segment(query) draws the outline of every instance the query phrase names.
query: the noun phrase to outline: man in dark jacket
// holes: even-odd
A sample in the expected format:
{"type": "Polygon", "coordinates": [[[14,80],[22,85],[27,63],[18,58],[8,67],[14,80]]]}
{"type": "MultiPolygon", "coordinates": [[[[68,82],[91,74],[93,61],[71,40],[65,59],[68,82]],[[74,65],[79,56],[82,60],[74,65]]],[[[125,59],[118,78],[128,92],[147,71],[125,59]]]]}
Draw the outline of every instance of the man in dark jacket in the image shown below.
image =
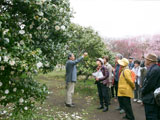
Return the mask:
{"type": "Polygon", "coordinates": [[[160,55],[158,58],[158,65],[160,68],[160,55]]]}
{"type": "Polygon", "coordinates": [[[66,87],[67,91],[66,96],[66,106],[69,107],[74,107],[74,104],[72,102],[72,95],[74,92],[75,82],[76,84],[77,78],[77,71],[76,64],[80,62],[84,57],[88,55],[87,53],[84,53],[80,58],[75,60],[74,54],[69,54],[68,59],[68,61],[66,63],[66,87]]]}
{"type": "Polygon", "coordinates": [[[122,102],[121,97],[117,97],[118,89],[118,85],[119,79],[121,72],[121,68],[119,64],[118,65],[118,60],[120,60],[124,57],[120,54],[117,54],[115,58],[115,63],[116,63],[115,67],[114,78],[114,83],[115,87],[116,95],[117,98],[119,103],[119,107],[118,107],[115,109],[120,111],[120,114],[123,114],[125,112],[121,103],[122,102]]]}
{"type": "Polygon", "coordinates": [[[155,101],[154,97],[154,93],[155,89],[158,89],[156,88],[160,87],[160,67],[156,64],[157,60],[157,56],[154,54],[149,54],[145,59],[145,63],[148,70],[147,69],[147,73],[142,87],[142,99],[144,104],[145,110],[146,120],[159,120],[158,117],[158,112],[160,108],[158,106],[155,101]]]}

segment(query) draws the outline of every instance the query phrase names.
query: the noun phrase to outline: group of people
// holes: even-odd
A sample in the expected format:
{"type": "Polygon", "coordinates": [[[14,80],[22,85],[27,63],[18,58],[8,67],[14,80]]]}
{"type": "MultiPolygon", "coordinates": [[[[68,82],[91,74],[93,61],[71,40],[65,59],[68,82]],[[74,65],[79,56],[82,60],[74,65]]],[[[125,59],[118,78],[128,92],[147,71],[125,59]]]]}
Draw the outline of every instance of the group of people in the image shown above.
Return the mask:
{"type": "MultiPolygon", "coordinates": [[[[109,107],[111,103],[111,98],[113,97],[117,99],[119,104],[119,105],[116,109],[116,110],[120,110],[120,113],[125,113],[125,115],[122,119],[135,120],[134,114],[132,109],[131,100],[133,98],[133,102],[142,103],[140,104],[144,105],[145,110],[146,120],[160,120],[160,107],[155,100],[154,91],[160,87],[160,58],[159,58],[154,54],[149,54],[145,57],[144,58],[143,56],[141,61],[137,60],[133,60],[132,56],[128,59],[123,57],[120,53],[115,56],[115,65],[113,68],[109,62],[109,57],[107,56],[102,57],[104,58],[99,58],[96,60],[97,68],[93,74],[92,75],[94,76],[95,80],[95,84],[97,84],[98,93],[99,97],[100,105],[97,109],[103,109],[103,113],[109,110],[109,107]]],[[[74,107],[75,105],[72,101],[72,96],[74,92],[74,90],[75,84],[77,80],[77,73],[76,64],[80,62],[84,57],[88,55],[89,54],[85,53],[80,58],[75,60],[74,54],[69,54],[68,59],[66,63],[66,101],[65,103],[67,107],[74,107]]]]}

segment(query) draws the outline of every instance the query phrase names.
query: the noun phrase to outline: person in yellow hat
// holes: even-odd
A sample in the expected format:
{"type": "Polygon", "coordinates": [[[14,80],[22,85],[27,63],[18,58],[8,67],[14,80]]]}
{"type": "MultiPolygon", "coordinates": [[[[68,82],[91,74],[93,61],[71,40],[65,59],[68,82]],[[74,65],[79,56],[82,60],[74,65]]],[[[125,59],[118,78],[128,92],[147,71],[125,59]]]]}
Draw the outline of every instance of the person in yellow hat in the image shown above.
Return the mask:
{"type": "Polygon", "coordinates": [[[133,90],[134,92],[135,85],[132,79],[131,75],[131,71],[128,66],[129,62],[128,59],[124,58],[122,60],[118,60],[118,64],[121,66],[122,70],[119,81],[118,86],[118,97],[122,98],[121,99],[121,103],[124,109],[126,114],[123,118],[123,119],[134,120],[135,120],[131,104],[131,97],[132,99],[134,95],[133,94],[133,90]]]}

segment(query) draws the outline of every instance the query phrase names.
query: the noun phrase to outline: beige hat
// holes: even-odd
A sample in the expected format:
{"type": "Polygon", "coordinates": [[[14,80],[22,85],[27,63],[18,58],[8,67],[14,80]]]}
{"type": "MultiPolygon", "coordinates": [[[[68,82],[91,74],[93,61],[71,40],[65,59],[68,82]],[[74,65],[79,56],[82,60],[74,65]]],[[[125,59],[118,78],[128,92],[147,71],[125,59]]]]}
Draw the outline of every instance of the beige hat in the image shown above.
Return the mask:
{"type": "Polygon", "coordinates": [[[153,62],[157,62],[157,56],[154,54],[148,54],[147,57],[144,58],[146,59],[153,62]]]}
{"type": "Polygon", "coordinates": [[[129,62],[128,59],[124,58],[120,60],[118,60],[118,64],[120,64],[120,65],[125,67],[128,66],[129,62]]]}
{"type": "Polygon", "coordinates": [[[98,58],[97,61],[99,61],[103,64],[104,64],[104,60],[102,58],[98,58]]]}

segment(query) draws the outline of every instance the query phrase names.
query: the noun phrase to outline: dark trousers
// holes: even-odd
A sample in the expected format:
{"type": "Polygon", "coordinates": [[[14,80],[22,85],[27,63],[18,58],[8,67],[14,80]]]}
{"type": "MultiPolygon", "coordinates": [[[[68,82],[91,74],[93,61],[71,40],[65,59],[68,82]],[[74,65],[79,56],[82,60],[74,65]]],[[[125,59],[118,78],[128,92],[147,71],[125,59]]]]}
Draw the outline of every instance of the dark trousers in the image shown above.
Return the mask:
{"type": "Polygon", "coordinates": [[[141,89],[137,82],[135,83],[135,87],[136,89],[134,91],[134,98],[140,100],[141,100],[142,96],[141,98],[141,90],[139,89],[141,89]]]}
{"type": "Polygon", "coordinates": [[[135,120],[134,115],[132,109],[131,102],[131,98],[129,97],[119,97],[121,100],[121,104],[122,104],[124,111],[125,109],[126,117],[130,120],[135,120]]]}
{"type": "Polygon", "coordinates": [[[123,100],[122,97],[118,97],[118,100],[120,109],[123,109],[124,110],[123,104],[123,100]]]}
{"type": "Polygon", "coordinates": [[[106,105],[104,106],[108,107],[109,103],[109,88],[104,85],[102,84],[104,83],[97,83],[98,92],[99,96],[100,104],[102,106],[106,105]]]}
{"type": "Polygon", "coordinates": [[[118,81],[116,81],[114,82],[115,86],[116,97],[118,98],[119,106],[122,110],[123,109],[123,105],[121,104],[122,102],[121,98],[117,97],[118,91],[118,81]]]}
{"type": "Polygon", "coordinates": [[[113,85],[111,88],[111,92],[113,99],[115,95],[114,96],[115,92],[114,94],[114,89],[115,89],[113,85]]]}
{"type": "Polygon", "coordinates": [[[108,88],[109,90],[109,103],[111,103],[112,96],[113,98],[114,96],[114,86],[110,87],[112,88],[108,88]]]}
{"type": "Polygon", "coordinates": [[[145,112],[146,120],[160,120],[160,118],[158,118],[159,114],[159,112],[160,108],[155,104],[154,105],[150,104],[144,104],[145,110],[145,112]]]}
{"type": "Polygon", "coordinates": [[[110,104],[112,97],[111,88],[108,88],[109,100],[109,104],[110,104]]]}
{"type": "Polygon", "coordinates": [[[118,91],[118,81],[114,81],[115,90],[116,94],[116,98],[117,97],[118,91]]]}

